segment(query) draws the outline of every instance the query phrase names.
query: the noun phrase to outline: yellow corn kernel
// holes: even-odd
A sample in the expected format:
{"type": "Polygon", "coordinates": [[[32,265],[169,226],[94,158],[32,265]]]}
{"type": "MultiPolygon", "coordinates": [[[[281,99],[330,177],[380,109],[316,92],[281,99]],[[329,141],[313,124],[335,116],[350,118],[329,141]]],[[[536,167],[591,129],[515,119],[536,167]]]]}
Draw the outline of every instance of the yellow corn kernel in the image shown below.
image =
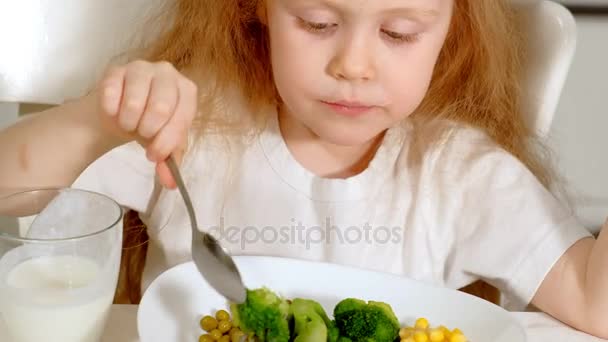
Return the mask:
{"type": "Polygon", "coordinates": [[[418,318],[415,323],[415,328],[422,329],[427,329],[429,325],[429,323],[427,319],[425,318],[418,318]]]}
{"type": "Polygon", "coordinates": [[[414,341],[417,342],[428,342],[429,338],[427,334],[423,331],[416,331],[414,334],[414,341]]]}
{"type": "Polygon", "coordinates": [[[460,329],[456,328],[452,330],[452,333],[455,334],[459,334],[464,335],[462,331],[460,329]]]}
{"type": "Polygon", "coordinates": [[[404,327],[400,329],[399,333],[399,337],[402,339],[413,336],[414,330],[414,328],[410,327],[404,327]]]}
{"type": "Polygon", "coordinates": [[[466,339],[464,335],[460,333],[455,333],[453,332],[449,340],[449,342],[466,342],[466,339]]]}
{"type": "Polygon", "coordinates": [[[443,342],[445,338],[445,336],[443,332],[439,329],[432,329],[429,334],[430,341],[433,342],[443,342]]]}
{"type": "Polygon", "coordinates": [[[409,336],[411,337],[404,338],[399,341],[401,342],[416,342],[413,337],[414,336],[409,336]]]}

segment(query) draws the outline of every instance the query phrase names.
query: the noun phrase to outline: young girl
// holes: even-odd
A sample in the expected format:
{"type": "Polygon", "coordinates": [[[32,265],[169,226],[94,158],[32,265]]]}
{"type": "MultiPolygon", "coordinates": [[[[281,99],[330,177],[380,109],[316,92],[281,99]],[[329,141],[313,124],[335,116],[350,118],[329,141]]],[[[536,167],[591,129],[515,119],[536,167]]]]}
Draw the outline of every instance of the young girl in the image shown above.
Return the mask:
{"type": "Polygon", "coordinates": [[[550,171],[543,166],[521,108],[520,80],[524,39],[509,0],[262,0],[238,1],[178,0],[167,14],[166,28],[138,60],[110,69],[91,94],[23,120],[0,133],[0,181],[11,187],[72,186],[103,192],[139,214],[150,234],[142,288],[166,269],[190,258],[189,220],[164,161],[171,154],[178,156],[202,228],[215,234],[233,254],[263,254],[337,263],[394,273],[458,289],[481,279],[501,290],[507,307],[520,311],[530,304],[585,332],[608,338],[608,272],[608,236],[593,237],[552,194],[550,171]]]}

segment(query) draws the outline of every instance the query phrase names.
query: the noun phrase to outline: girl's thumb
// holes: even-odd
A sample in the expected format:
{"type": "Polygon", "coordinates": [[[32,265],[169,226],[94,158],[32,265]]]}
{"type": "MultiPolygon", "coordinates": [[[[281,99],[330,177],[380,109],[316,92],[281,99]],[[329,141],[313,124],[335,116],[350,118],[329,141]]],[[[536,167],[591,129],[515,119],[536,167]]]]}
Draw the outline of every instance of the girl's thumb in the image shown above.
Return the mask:
{"type": "Polygon", "coordinates": [[[167,162],[161,162],[157,164],[156,168],[156,172],[158,176],[160,182],[163,187],[173,190],[177,187],[177,185],[166,163],[167,162]]]}
{"type": "MultiPolygon", "coordinates": [[[[158,176],[160,182],[162,186],[171,190],[176,189],[177,185],[167,164],[166,161],[157,163],[156,168],[156,172],[158,176]]],[[[186,143],[184,141],[176,151],[172,153],[173,156],[178,166],[181,166],[185,152],[186,147],[186,143]]]]}

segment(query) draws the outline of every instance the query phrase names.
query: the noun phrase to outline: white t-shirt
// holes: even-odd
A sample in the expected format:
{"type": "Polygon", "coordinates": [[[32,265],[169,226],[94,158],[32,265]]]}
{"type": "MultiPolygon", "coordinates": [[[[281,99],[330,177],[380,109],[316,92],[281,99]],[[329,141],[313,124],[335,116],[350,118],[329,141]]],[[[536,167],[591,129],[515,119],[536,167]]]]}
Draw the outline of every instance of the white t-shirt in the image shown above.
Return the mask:
{"type": "MultiPolygon", "coordinates": [[[[415,147],[414,134],[406,127],[390,128],[368,168],[358,175],[345,179],[320,178],[301,166],[292,156],[281,135],[275,112],[268,127],[239,154],[226,148],[219,139],[208,139],[189,154],[181,168],[195,208],[200,228],[213,232],[234,255],[270,255],[336,263],[398,274],[452,288],[459,288],[481,278],[499,288],[504,295],[505,307],[516,310],[525,309],[546,274],[561,255],[577,240],[591,235],[536,179],[517,159],[494,145],[480,132],[455,127],[427,152],[421,153],[415,147]]],[[[73,185],[106,194],[125,206],[140,212],[151,237],[143,280],[144,289],[161,273],[171,267],[190,260],[190,223],[178,191],[162,189],[156,181],[154,165],[146,160],[144,150],[135,143],[116,148],[91,165],[73,185]]]]}

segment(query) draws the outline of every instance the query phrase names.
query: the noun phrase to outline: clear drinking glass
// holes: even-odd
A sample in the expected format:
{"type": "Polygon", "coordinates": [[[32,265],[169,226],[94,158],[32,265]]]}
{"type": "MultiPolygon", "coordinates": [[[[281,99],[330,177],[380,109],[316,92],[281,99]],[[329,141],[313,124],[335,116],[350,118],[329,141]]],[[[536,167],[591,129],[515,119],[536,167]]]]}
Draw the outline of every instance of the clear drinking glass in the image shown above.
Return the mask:
{"type": "Polygon", "coordinates": [[[9,334],[10,341],[21,342],[99,342],[101,338],[117,285],[122,245],[122,208],[113,200],[103,195],[87,191],[69,188],[26,191],[0,197],[0,316],[9,334]]]}

